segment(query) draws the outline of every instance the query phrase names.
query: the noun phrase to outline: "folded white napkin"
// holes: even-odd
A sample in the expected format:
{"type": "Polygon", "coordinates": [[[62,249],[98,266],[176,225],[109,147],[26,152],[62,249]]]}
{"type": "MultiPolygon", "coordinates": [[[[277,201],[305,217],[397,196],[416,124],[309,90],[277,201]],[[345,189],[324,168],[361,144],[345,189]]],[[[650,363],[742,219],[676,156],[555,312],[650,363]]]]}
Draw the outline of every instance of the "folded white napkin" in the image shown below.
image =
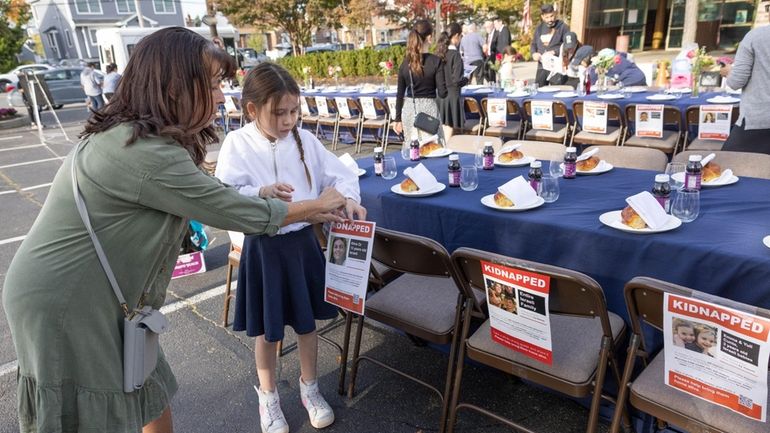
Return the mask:
{"type": "Polygon", "coordinates": [[[359,167],[357,163],[352,157],[349,153],[346,153],[340,156],[339,155],[339,160],[347,167],[355,173],[357,174],[359,170],[359,167]]]}
{"type": "Polygon", "coordinates": [[[702,166],[704,167],[711,161],[716,157],[715,153],[712,153],[702,158],[701,163],[702,166]]]}
{"type": "Polygon", "coordinates": [[[729,103],[741,101],[739,100],[741,99],[730,96],[726,96],[718,95],[707,100],[708,102],[720,104],[725,103],[729,103]]]}
{"type": "Polygon", "coordinates": [[[634,209],[650,228],[654,229],[658,229],[665,225],[669,219],[669,216],[660,204],[651,193],[647,191],[643,191],[626,199],[626,202],[634,209]]]}
{"type": "Polygon", "coordinates": [[[421,162],[415,167],[409,167],[404,170],[404,174],[414,182],[421,191],[429,191],[438,187],[439,184],[435,177],[421,162]]]}
{"type": "Polygon", "coordinates": [[[500,153],[504,153],[511,152],[517,149],[523,145],[522,141],[521,143],[517,143],[504,146],[500,151],[500,153]]]}
{"type": "Polygon", "coordinates": [[[712,184],[720,184],[725,182],[729,180],[733,175],[733,173],[731,169],[725,169],[718,178],[713,179],[705,183],[712,184]]]}
{"type": "Polygon", "coordinates": [[[570,91],[562,91],[557,93],[556,94],[555,92],[554,97],[559,98],[565,98],[574,97],[578,95],[574,92],[570,91]]]}
{"type": "Polygon", "coordinates": [[[439,140],[438,135],[433,135],[419,141],[420,146],[424,145],[431,142],[437,142],[438,144],[439,140]]]}
{"type": "Polygon", "coordinates": [[[519,176],[499,187],[498,190],[512,201],[515,207],[527,206],[536,202],[538,198],[537,194],[527,181],[521,176],[519,176]]]}
{"type": "Polygon", "coordinates": [[[597,153],[598,153],[599,149],[598,147],[591,150],[592,151],[585,152],[578,157],[576,161],[581,161],[586,160],[597,153]]]}

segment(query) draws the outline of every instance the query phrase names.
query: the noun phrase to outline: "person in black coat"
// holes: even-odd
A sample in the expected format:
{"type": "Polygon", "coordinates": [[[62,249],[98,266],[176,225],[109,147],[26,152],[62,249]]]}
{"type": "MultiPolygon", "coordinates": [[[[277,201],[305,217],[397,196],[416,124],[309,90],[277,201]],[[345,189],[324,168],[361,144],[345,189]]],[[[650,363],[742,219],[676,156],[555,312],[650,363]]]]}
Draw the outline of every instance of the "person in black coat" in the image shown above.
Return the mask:
{"type": "Polygon", "coordinates": [[[569,27],[563,22],[557,19],[555,11],[552,4],[546,4],[541,7],[541,17],[543,22],[536,27],[531,45],[532,59],[538,62],[536,77],[537,86],[546,86],[548,79],[549,72],[544,69],[540,60],[542,55],[548,52],[554,55],[557,55],[566,34],[570,32],[569,27]]]}
{"type": "Polygon", "coordinates": [[[437,99],[442,124],[458,129],[463,129],[464,116],[463,102],[461,96],[461,88],[469,82],[464,75],[463,61],[458,49],[462,36],[461,25],[452,22],[447,28],[447,32],[442,32],[437,41],[436,55],[443,60],[443,69],[447,91],[447,97],[437,99]]]}
{"type": "Polygon", "coordinates": [[[494,20],[495,32],[496,32],[495,39],[496,46],[495,53],[505,53],[506,48],[510,46],[512,41],[511,34],[508,28],[504,23],[502,19],[498,18],[494,20]]]}

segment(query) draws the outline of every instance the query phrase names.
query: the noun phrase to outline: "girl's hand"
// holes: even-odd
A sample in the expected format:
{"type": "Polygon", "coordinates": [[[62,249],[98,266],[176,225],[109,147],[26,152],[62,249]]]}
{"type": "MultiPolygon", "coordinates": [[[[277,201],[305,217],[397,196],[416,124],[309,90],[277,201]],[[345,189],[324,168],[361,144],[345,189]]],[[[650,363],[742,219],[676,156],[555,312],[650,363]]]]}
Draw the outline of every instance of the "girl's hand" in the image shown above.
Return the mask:
{"type": "Polygon", "coordinates": [[[346,200],[345,211],[345,215],[348,219],[355,220],[365,220],[367,213],[366,209],[354,200],[349,198],[346,200]]]}
{"type": "Polygon", "coordinates": [[[403,133],[403,127],[402,122],[397,122],[393,123],[393,129],[396,133],[401,134],[403,133]]]}
{"type": "Polygon", "coordinates": [[[291,193],[295,190],[290,184],[284,183],[276,183],[271,185],[267,186],[261,188],[259,192],[259,197],[264,198],[277,198],[287,202],[292,202],[292,197],[291,193]]]}

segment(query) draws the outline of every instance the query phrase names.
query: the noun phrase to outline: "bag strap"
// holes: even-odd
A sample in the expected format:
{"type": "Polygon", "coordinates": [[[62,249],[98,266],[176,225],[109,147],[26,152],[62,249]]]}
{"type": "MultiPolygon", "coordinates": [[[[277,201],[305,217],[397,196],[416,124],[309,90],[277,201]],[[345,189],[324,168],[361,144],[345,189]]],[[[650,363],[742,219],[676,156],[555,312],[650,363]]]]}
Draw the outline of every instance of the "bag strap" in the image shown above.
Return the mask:
{"type": "MultiPolygon", "coordinates": [[[[71,173],[72,185],[76,207],[92,241],[101,265],[105,272],[115,295],[118,300],[125,317],[129,317],[130,315],[127,304],[102,247],[92,227],[84,200],[78,186],[76,169],[77,157],[80,150],[85,141],[81,141],[76,147],[74,151],[71,163],[71,173]]],[[[138,309],[141,309],[145,295],[150,291],[147,288],[142,294],[139,303],[138,309]]]]}
{"type": "Polygon", "coordinates": [[[412,66],[408,65],[409,75],[410,79],[411,97],[413,104],[414,112],[415,116],[417,115],[418,111],[416,106],[415,95],[414,85],[412,75],[411,67],[412,66]]]}

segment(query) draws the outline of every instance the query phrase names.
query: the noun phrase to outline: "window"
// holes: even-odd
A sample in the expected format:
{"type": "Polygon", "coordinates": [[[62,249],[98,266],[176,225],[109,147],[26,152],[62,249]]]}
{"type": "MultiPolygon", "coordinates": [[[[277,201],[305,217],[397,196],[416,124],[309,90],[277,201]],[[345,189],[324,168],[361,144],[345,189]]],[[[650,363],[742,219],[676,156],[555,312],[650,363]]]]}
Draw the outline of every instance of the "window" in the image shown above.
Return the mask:
{"type": "Polygon", "coordinates": [[[176,12],[175,9],[174,0],[153,0],[154,10],[156,14],[173,14],[176,12]]]}
{"type": "Polygon", "coordinates": [[[135,13],[136,9],[134,0],[115,0],[117,8],[117,12],[120,14],[124,14],[135,13]]]}
{"type": "Polygon", "coordinates": [[[67,44],[68,47],[72,47],[72,45],[73,45],[70,31],[67,29],[65,29],[65,36],[67,44]]]}
{"type": "Polygon", "coordinates": [[[97,29],[88,29],[89,31],[89,36],[91,44],[92,45],[97,45],[97,38],[96,33],[97,29]]]}
{"type": "Polygon", "coordinates": [[[102,10],[100,0],[75,0],[76,10],[78,14],[101,14],[102,10]]]}

